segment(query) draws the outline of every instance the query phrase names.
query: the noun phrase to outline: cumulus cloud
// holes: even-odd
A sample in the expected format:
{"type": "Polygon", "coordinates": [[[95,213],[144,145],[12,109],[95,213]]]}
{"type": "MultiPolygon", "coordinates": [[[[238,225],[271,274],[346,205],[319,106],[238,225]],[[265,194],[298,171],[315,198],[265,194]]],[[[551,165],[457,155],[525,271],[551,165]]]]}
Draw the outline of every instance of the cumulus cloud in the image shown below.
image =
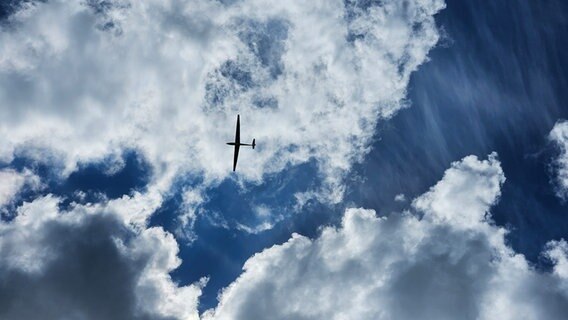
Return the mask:
{"type": "Polygon", "coordinates": [[[558,197],[564,200],[568,199],[568,121],[560,121],[555,124],[549,135],[549,139],[558,147],[560,153],[555,160],[553,169],[555,174],[555,183],[556,193],[558,197]]]}
{"type": "Polygon", "coordinates": [[[17,216],[10,222],[0,222],[0,319],[197,319],[197,301],[206,280],[186,286],[177,286],[168,274],[180,264],[177,244],[172,235],[157,227],[140,229],[125,222],[116,209],[128,209],[127,198],[115,203],[82,206],[74,205],[67,211],[61,211],[58,207],[59,199],[53,196],[46,196],[24,204],[18,208],[17,216]]]}
{"type": "Polygon", "coordinates": [[[244,266],[244,273],[220,294],[218,307],[205,313],[204,319],[516,319],[564,319],[568,311],[567,245],[565,241],[550,242],[543,254],[553,263],[553,272],[549,273],[535,270],[522,255],[515,253],[505,242],[506,230],[493,224],[489,213],[490,207],[498,200],[505,178],[496,155],[492,153],[486,161],[470,156],[452,164],[442,179],[426,193],[413,201],[412,210],[386,217],[377,217],[373,210],[348,209],[339,228],[324,228],[320,236],[312,240],[296,234],[284,244],[274,246],[250,258],[244,266]]]}
{"type": "Polygon", "coordinates": [[[16,155],[63,163],[63,176],[74,170],[79,162],[96,161],[135,148],[148,160],[153,170],[152,186],[162,191],[169,188],[174,177],[187,173],[204,176],[204,184],[213,184],[227,177],[230,172],[232,150],[223,143],[233,138],[235,115],[242,114],[242,139],[257,138],[258,152],[242,153],[238,174],[247,181],[260,182],[265,174],[281,171],[284,167],[316,160],[324,185],[322,193],[328,201],[339,202],[343,194],[339,185],[342,177],[355,161],[360,161],[366,152],[377,121],[391,116],[401,108],[410,74],[423,62],[439,36],[432,16],[445,6],[442,0],[383,1],[379,2],[331,0],[274,2],[266,0],[224,1],[196,0],[138,1],[116,0],[63,1],[53,0],[24,6],[9,18],[9,26],[0,31],[0,160],[9,161],[16,155]]]}

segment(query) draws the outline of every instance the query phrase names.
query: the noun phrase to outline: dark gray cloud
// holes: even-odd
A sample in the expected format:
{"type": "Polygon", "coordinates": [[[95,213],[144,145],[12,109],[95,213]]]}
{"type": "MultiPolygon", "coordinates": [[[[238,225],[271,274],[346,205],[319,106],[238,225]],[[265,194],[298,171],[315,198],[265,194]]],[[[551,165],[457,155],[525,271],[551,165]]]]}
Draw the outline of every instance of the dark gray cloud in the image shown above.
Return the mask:
{"type": "MultiPolygon", "coordinates": [[[[57,199],[48,196],[25,205],[19,209],[19,214],[11,223],[0,223],[0,319],[171,319],[183,317],[182,309],[173,311],[160,308],[172,300],[170,293],[175,296],[177,288],[169,279],[168,272],[179,263],[175,258],[177,247],[171,237],[157,229],[135,230],[109,209],[92,210],[79,206],[68,212],[57,212],[57,199]],[[175,289],[170,292],[162,290],[169,285],[175,289]],[[155,281],[152,277],[162,277],[163,281],[155,281]]],[[[199,290],[195,290],[194,300],[185,295],[190,313],[196,315],[194,311],[199,290]]]]}
{"type": "MultiPolygon", "coordinates": [[[[64,224],[54,221],[48,223],[35,235],[42,244],[42,249],[50,253],[48,261],[38,273],[29,273],[22,270],[9,268],[0,262],[0,319],[61,319],[68,318],[91,319],[146,319],[150,317],[136,315],[137,308],[134,293],[137,278],[149,257],[140,257],[136,262],[121,254],[113,241],[114,237],[124,239],[134,235],[127,229],[112,215],[95,215],[86,217],[77,224],[64,224]]],[[[3,250],[17,250],[18,245],[14,244],[16,248],[4,247],[3,250]]]]}

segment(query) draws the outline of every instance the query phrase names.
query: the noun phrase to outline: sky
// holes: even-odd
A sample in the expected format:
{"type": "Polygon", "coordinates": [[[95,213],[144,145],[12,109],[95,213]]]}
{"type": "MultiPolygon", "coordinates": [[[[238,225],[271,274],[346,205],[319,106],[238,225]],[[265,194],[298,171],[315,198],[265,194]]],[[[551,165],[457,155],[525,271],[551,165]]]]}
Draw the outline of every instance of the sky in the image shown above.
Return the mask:
{"type": "Polygon", "coordinates": [[[561,1],[358,0],[274,1],[262,0],[153,0],[21,1],[0,2],[0,297],[0,319],[565,319],[568,315],[568,135],[568,57],[568,5],[561,1]],[[233,140],[236,115],[241,117],[241,140],[257,139],[255,150],[241,149],[237,171],[232,173],[232,149],[224,143],[233,140]]]}

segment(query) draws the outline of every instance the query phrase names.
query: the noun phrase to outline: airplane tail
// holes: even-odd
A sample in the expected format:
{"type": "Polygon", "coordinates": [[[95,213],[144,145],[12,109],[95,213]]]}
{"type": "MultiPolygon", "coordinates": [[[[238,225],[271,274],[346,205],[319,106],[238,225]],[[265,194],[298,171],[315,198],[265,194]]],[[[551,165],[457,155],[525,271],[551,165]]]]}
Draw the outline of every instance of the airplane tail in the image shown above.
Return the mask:
{"type": "Polygon", "coordinates": [[[255,143],[255,139],[253,139],[252,144],[252,149],[254,149],[256,144],[255,143]]]}

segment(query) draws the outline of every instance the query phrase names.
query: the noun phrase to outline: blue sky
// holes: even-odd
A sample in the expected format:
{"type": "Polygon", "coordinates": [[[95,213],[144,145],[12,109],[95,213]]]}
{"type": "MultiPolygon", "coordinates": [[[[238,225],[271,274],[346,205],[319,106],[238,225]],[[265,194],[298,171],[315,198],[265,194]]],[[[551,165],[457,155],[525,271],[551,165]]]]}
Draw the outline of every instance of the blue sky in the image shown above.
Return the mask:
{"type": "Polygon", "coordinates": [[[0,213],[0,250],[6,257],[0,267],[1,318],[14,319],[70,316],[117,319],[355,319],[470,318],[474,319],[565,318],[568,313],[568,226],[562,178],[568,138],[550,139],[553,128],[561,131],[568,116],[567,65],[568,4],[558,1],[507,1],[480,3],[473,1],[320,1],[274,5],[264,1],[149,1],[143,5],[116,0],[79,3],[11,1],[1,4],[0,69],[0,144],[0,213]],[[236,114],[241,113],[242,139],[257,138],[258,150],[242,150],[237,173],[231,173],[231,150],[223,144],[232,138],[236,114]],[[114,288],[123,296],[108,295],[114,288]]]}
{"type": "Polygon", "coordinates": [[[551,1],[538,4],[526,1],[478,4],[468,1],[447,1],[448,7],[437,16],[438,24],[444,28],[448,38],[430,54],[430,60],[415,74],[409,87],[408,99],[413,107],[401,111],[392,121],[379,125],[374,150],[359,167],[357,172],[368,179],[364,184],[354,186],[353,198],[356,203],[387,213],[398,208],[393,200],[396,194],[402,193],[411,199],[427,190],[440,176],[450,163],[470,154],[481,156],[497,151],[507,178],[500,202],[491,213],[498,225],[510,225],[512,231],[509,238],[513,247],[535,262],[546,240],[567,237],[568,226],[564,215],[566,208],[555,196],[550,184],[552,177],[550,169],[557,150],[546,138],[557,121],[568,117],[565,70],[568,64],[563,53],[568,46],[568,41],[565,36],[568,26],[566,18],[562,13],[568,9],[564,3],[551,1]]]}

